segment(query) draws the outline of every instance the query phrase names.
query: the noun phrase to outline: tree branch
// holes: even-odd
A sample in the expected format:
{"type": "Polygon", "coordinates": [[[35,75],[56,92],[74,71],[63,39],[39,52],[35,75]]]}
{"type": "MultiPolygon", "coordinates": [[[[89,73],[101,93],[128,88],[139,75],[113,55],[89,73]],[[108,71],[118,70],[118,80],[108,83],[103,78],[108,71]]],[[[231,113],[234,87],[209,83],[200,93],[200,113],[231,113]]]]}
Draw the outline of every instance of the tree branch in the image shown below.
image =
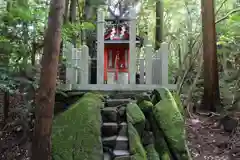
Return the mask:
{"type": "Polygon", "coordinates": [[[227,13],[226,15],[219,19],[215,22],[216,24],[221,22],[222,21],[226,19],[231,15],[235,13],[240,12],[240,8],[236,8],[238,9],[235,9],[227,13]]]}
{"type": "Polygon", "coordinates": [[[223,0],[215,14],[216,16],[218,14],[221,9],[228,0],[223,0]]]}

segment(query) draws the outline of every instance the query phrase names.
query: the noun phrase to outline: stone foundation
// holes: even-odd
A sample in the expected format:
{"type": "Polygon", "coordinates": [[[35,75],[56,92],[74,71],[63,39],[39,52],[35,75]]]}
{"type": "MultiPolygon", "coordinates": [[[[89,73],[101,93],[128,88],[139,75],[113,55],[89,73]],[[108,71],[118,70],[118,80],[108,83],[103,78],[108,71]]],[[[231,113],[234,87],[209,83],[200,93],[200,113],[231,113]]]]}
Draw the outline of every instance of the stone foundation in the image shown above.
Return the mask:
{"type": "Polygon", "coordinates": [[[162,89],[155,90],[150,94],[146,93],[135,95],[127,93],[120,93],[113,95],[109,95],[104,98],[98,94],[88,93],[83,96],[65,112],[57,116],[55,119],[53,127],[53,157],[58,160],[59,155],[62,156],[61,160],[73,160],[72,155],[74,155],[74,160],[161,160],[169,160],[173,159],[180,160],[191,160],[186,143],[185,138],[184,119],[179,109],[180,102],[176,103],[171,93],[166,88],[160,88],[162,89]]]}

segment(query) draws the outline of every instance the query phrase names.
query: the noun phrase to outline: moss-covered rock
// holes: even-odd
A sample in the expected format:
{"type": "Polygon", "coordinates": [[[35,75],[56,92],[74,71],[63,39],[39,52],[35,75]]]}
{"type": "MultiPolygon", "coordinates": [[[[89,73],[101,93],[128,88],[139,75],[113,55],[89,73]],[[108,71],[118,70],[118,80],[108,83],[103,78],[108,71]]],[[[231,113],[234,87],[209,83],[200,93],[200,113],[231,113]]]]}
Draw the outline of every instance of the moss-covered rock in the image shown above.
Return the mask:
{"type": "Polygon", "coordinates": [[[151,100],[152,104],[155,105],[161,100],[157,98],[160,98],[157,96],[158,95],[153,92],[152,95],[153,93],[151,100]]]}
{"type": "Polygon", "coordinates": [[[168,95],[165,95],[165,92],[162,90],[165,88],[161,88],[157,89],[154,89],[152,93],[152,100],[151,98],[153,105],[155,105],[161,100],[168,95]]]}
{"type": "Polygon", "coordinates": [[[150,160],[160,160],[158,153],[156,152],[154,144],[151,144],[147,146],[146,145],[145,149],[147,153],[147,159],[150,160]]]}
{"type": "Polygon", "coordinates": [[[137,97],[137,102],[136,103],[138,104],[145,100],[147,101],[151,101],[151,98],[149,94],[148,96],[148,94],[144,92],[144,93],[139,94],[137,97]]]}
{"type": "Polygon", "coordinates": [[[170,152],[167,144],[164,138],[164,135],[161,129],[157,123],[153,115],[153,113],[151,113],[147,118],[149,121],[150,122],[154,137],[155,150],[156,150],[161,160],[171,160],[172,158],[172,156],[170,152]]]}
{"type": "Polygon", "coordinates": [[[154,144],[154,137],[152,132],[151,131],[147,131],[145,129],[141,138],[141,141],[144,147],[150,145],[150,144],[154,144]]]}
{"type": "Polygon", "coordinates": [[[164,88],[161,88],[157,90],[158,94],[156,94],[156,96],[160,95],[160,100],[155,106],[153,109],[153,113],[158,125],[161,128],[168,143],[168,146],[174,155],[177,159],[185,160],[189,160],[190,159],[190,155],[188,155],[188,149],[186,145],[186,136],[185,131],[184,120],[173,97],[171,93],[168,89],[164,88]]]}
{"type": "MultiPolygon", "coordinates": [[[[161,88],[159,89],[155,89],[152,93],[152,98],[151,100],[154,105],[155,105],[163,98],[169,95],[164,93],[166,92],[164,90],[167,88],[161,88]]],[[[180,96],[175,92],[174,91],[172,95],[171,95],[174,99],[177,105],[179,110],[182,115],[183,116],[185,116],[184,108],[181,101],[180,96]]],[[[172,93],[170,92],[169,92],[170,94],[172,93]]],[[[184,117],[182,117],[184,118],[186,117],[184,117]]]]}
{"type": "Polygon", "coordinates": [[[53,150],[53,156],[54,160],[97,160],[101,159],[102,154],[101,133],[101,122],[100,107],[102,107],[102,101],[99,97],[92,93],[87,93],[70,108],[70,109],[56,117],[53,124],[52,140],[53,150]]]}
{"type": "Polygon", "coordinates": [[[155,148],[158,153],[161,160],[170,160],[173,158],[171,158],[172,156],[170,152],[167,144],[164,138],[163,134],[160,130],[156,129],[158,130],[155,130],[155,148]]]}
{"type": "Polygon", "coordinates": [[[185,120],[185,115],[184,108],[182,104],[180,96],[175,92],[172,94],[177,105],[179,110],[185,120]]]}
{"type": "Polygon", "coordinates": [[[144,100],[139,103],[138,104],[139,108],[141,109],[144,114],[148,114],[148,113],[152,112],[153,106],[152,102],[150,101],[144,100]]]}
{"type": "Polygon", "coordinates": [[[99,99],[102,101],[104,101],[104,99],[105,99],[103,95],[98,92],[89,92],[87,93],[83,96],[88,96],[99,99]]]}
{"type": "MultiPolygon", "coordinates": [[[[140,103],[139,102],[139,106],[142,110],[143,111],[146,118],[146,122],[149,122],[150,128],[152,130],[154,138],[154,143],[155,149],[159,156],[161,160],[170,160],[171,155],[166,142],[165,141],[164,136],[161,129],[156,122],[156,121],[153,115],[153,108],[155,107],[152,103],[151,101],[147,101],[145,100],[140,103]]],[[[147,128],[149,128],[148,126],[147,128]]]]}
{"type": "Polygon", "coordinates": [[[147,160],[146,152],[143,146],[142,145],[140,137],[137,131],[134,127],[131,122],[128,122],[128,130],[129,140],[129,144],[130,152],[132,156],[131,155],[131,160],[147,160]]]}
{"type": "Polygon", "coordinates": [[[145,120],[146,120],[144,115],[143,113],[137,104],[133,103],[129,103],[127,106],[126,111],[128,120],[137,130],[140,135],[140,137],[145,127],[145,120]]]}

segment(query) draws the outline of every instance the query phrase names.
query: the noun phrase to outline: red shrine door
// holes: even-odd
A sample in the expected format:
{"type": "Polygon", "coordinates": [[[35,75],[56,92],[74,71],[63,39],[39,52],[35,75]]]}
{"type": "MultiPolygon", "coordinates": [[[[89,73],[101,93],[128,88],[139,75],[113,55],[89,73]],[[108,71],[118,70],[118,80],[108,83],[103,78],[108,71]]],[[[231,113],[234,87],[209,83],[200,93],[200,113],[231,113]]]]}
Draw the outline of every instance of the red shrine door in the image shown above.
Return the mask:
{"type": "Polygon", "coordinates": [[[129,78],[128,73],[128,68],[129,60],[128,62],[129,51],[128,47],[120,47],[116,45],[117,46],[113,46],[105,48],[104,63],[104,80],[109,84],[114,83],[112,84],[119,83],[124,84],[128,83],[129,78]]]}

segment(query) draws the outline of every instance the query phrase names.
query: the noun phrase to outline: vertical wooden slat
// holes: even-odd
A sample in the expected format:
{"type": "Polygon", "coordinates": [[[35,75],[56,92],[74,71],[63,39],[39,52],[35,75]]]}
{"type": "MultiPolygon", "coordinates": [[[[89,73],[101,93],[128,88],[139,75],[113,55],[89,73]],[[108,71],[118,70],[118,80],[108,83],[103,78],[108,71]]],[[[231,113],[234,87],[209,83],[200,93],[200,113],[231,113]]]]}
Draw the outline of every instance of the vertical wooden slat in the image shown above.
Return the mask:
{"type": "Polygon", "coordinates": [[[73,76],[72,74],[71,84],[77,84],[78,74],[78,68],[77,70],[78,64],[77,62],[78,58],[78,54],[76,53],[78,53],[76,48],[73,48],[73,50],[72,55],[73,53],[72,58],[72,63],[73,67],[72,65],[73,71],[73,76]]]}
{"type": "Polygon", "coordinates": [[[135,77],[136,71],[136,54],[137,56],[136,51],[136,14],[134,9],[132,8],[131,7],[130,11],[129,34],[130,34],[129,43],[130,43],[129,46],[130,55],[129,56],[129,72],[130,80],[130,84],[135,84],[136,82],[136,75],[135,77]]]}
{"type": "Polygon", "coordinates": [[[160,79],[160,85],[165,86],[169,85],[168,84],[168,44],[164,42],[164,43],[161,44],[160,60],[161,67],[160,69],[161,73],[160,76],[161,74],[160,79]]]}
{"type": "Polygon", "coordinates": [[[144,62],[145,62],[144,58],[141,58],[139,59],[140,63],[140,84],[144,84],[144,78],[145,66],[144,62]]]}
{"type": "Polygon", "coordinates": [[[108,66],[106,67],[113,67],[112,61],[113,59],[112,60],[113,55],[112,54],[112,50],[109,50],[109,55],[108,62],[108,66]]]}
{"type": "Polygon", "coordinates": [[[153,57],[152,59],[153,52],[152,54],[153,49],[151,44],[147,44],[145,47],[145,54],[146,70],[146,84],[152,84],[152,74],[153,62],[153,57]]]}
{"type": "Polygon", "coordinates": [[[64,46],[63,56],[67,57],[66,58],[66,87],[69,89],[71,89],[71,84],[72,86],[71,81],[72,83],[73,73],[74,71],[72,65],[72,58],[74,50],[73,45],[69,43],[66,43],[64,46]]]}
{"type": "Polygon", "coordinates": [[[128,68],[128,50],[127,49],[123,50],[125,51],[125,67],[128,68]]]}
{"type": "Polygon", "coordinates": [[[103,9],[100,8],[98,11],[97,24],[97,84],[104,84],[104,22],[105,24],[104,17],[104,13],[103,9]]]}
{"type": "Polygon", "coordinates": [[[81,59],[83,63],[81,64],[83,64],[82,67],[81,82],[80,80],[81,84],[88,84],[89,82],[89,50],[88,46],[84,45],[83,44],[82,49],[81,59]]]}

